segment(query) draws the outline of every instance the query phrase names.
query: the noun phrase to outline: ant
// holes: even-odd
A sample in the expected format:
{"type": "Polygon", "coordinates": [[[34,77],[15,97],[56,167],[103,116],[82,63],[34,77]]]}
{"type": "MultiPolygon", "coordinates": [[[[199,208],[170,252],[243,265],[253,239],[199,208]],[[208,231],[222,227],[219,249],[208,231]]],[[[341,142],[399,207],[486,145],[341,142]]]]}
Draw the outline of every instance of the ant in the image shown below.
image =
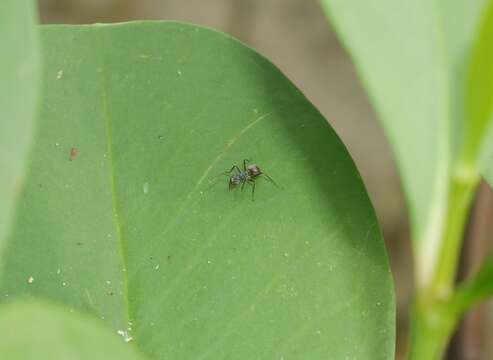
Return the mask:
{"type": "Polygon", "coordinates": [[[243,190],[246,183],[252,185],[252,201],[254,201],[254,195],[257,177],[263,176],[271,182],[277,187],[278,187],[277,183],[268,175],[261,170],[259,166],[255,164],[249,164],[248,166],[249,160],[244,158],[243,163],[243,170],[240,169],[235,163],[230,170],[220,174],[229,176],[229,190],[233,189],[241,184],[241,190],[243,190]],[[236,174],[232,174],[233,171],[236,171],[236,174]]]}

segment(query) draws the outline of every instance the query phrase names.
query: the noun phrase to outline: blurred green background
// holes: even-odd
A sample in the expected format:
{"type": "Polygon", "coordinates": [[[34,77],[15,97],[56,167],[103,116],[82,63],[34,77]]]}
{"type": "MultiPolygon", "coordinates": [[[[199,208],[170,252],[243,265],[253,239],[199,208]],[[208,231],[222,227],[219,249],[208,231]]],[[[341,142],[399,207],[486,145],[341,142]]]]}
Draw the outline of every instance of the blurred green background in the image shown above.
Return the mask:
{"type": "MultiPolygon", "coordinates": [[[[207,26],[233,35],[266,56],[282,70],[324,115],[345,143],[358,167],[368,190],[385,235],[396,285],[398,312],[397,359],[404,357],[407,334],[408,309],[412,294],[412,263],[406,210],[397,172],[389,146],[350,60],[316,0],[90,0],[39,0],[41,23],[69,23],[73,24],[151,19],[180,20],[207,26]]],[[[448,358],[453,359],[493,359],[493,302],[491,301],[469,315],[453,342],[448,358]]],[[[482,185],[470,223],[462,264],[463,273],[473,269],[492,236],[493,192],[488,186],[482,185]]]]}

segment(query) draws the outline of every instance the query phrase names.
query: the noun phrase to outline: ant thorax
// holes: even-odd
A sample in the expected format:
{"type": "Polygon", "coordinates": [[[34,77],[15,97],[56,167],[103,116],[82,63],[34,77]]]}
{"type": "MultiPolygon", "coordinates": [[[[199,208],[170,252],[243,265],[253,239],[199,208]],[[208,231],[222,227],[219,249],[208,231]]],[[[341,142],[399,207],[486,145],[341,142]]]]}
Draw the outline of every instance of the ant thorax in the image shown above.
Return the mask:
{"type": "Polygon", "coordinates": [[[230,177],[230,183],[233,185],[238,185],[247,181],[252,177],[249,173],[248,171],[243,171],[236,175],[230,177]]]}

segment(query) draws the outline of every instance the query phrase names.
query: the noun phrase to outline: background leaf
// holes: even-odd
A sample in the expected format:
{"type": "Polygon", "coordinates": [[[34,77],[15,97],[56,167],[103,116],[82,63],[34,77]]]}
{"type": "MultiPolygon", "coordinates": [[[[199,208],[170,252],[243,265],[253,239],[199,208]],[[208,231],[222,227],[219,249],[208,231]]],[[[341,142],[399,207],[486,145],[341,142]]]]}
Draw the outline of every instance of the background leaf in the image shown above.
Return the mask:
{"type": "Polygon", "coordinates": [[[460,0],[410,1],[398,2],[387,0],[364,2],[352,2],[341,0],[322,0],[322,3],[352,56],[393,147],[400,170],[409,206],[413,234],[418,282],[428,281],[437,260],[448,192],[448,178],[458,153],[464,142],[463,134],[467,131],[464,100],[467,69],[470,58],[471,43],[476,34],[485,0],[466,1],[460,0]]]}
{"type": "Polygon", "coordinates": [[[31,1],[4,0],[0,2],[0,40],[3,50],[0,59],[0,197],[0,249],[14,210],[14,204],[21,190],[22,186],[27,156],[30,149],[38,86],[39,64],[37,30],[35,26],[34,8],[31,1]]]}
{"type": "Polygon", "coordinates": [[[0,352],[2,358],[19,360],[40,359],[62,359],[66,360],[89,359],[112,359],[133,360],[142,359],[131,344],[126,344],[92,319],[73,313],[50,304],[28,301],[24,301],[2,307],[0,314],[0,352]]]}
{"type": "Polygon", "coordinates": [[[6,258],[6,272],[0,290],[11,298],[25,293],[58,300],[103,319],[116,330],[129,327],[138,347],[153,358],[188,359],[237,359],[286,358],[295,359],[350,358],[378,359],[394,357],[394,301],[391,277],[379,228],[362,182],[345,148],[323,117],[283,75],[265,59],[228,36],[190,25],[157,22],[113,25],[44,27],[43,42],[45,56],[43,105],[29,181],[6,258]],[[252,159],[281,185],[279,189],[264,179],[258,179],[254,202],[250,189],[227,192],[227,177],[214,177],[246,158],[252,159]]]}

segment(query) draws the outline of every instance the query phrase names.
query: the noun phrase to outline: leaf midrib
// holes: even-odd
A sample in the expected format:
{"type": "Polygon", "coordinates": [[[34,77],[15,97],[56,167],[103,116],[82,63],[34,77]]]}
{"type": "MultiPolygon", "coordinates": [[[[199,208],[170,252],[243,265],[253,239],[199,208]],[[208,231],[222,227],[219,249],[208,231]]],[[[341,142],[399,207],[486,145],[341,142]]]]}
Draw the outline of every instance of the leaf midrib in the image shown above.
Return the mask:
{"type": "Polygon", "coordinates": [[[104,41],[104,36],[99,32],[104,29],[100,27],[92,28],[95,33],[96,43],[99,48],[98,53],[100,57],[99,61],[100,75],[100,88],[102,103],[102,109],[103,117],[105,122],[106,138],[109,168],[109,181],[111,194],[112,210],[112,216],[114,223],[118,245],[118,250],[121,262],[123,267],[121,271],[122,275],[122,293],[125,310],[124,314],[124,323],[127,325],[132,324],[132,330],[135,330],[135,322],[131,312],[129,299],[128,260],[126,255],[127,253],[120,219],[120,215],[116,190],[116,173],[114,161],[114,149],[112,135],[112,119],[108,103],[108,89],[107,68],[104,51],[105,47],[104,41]]]}

